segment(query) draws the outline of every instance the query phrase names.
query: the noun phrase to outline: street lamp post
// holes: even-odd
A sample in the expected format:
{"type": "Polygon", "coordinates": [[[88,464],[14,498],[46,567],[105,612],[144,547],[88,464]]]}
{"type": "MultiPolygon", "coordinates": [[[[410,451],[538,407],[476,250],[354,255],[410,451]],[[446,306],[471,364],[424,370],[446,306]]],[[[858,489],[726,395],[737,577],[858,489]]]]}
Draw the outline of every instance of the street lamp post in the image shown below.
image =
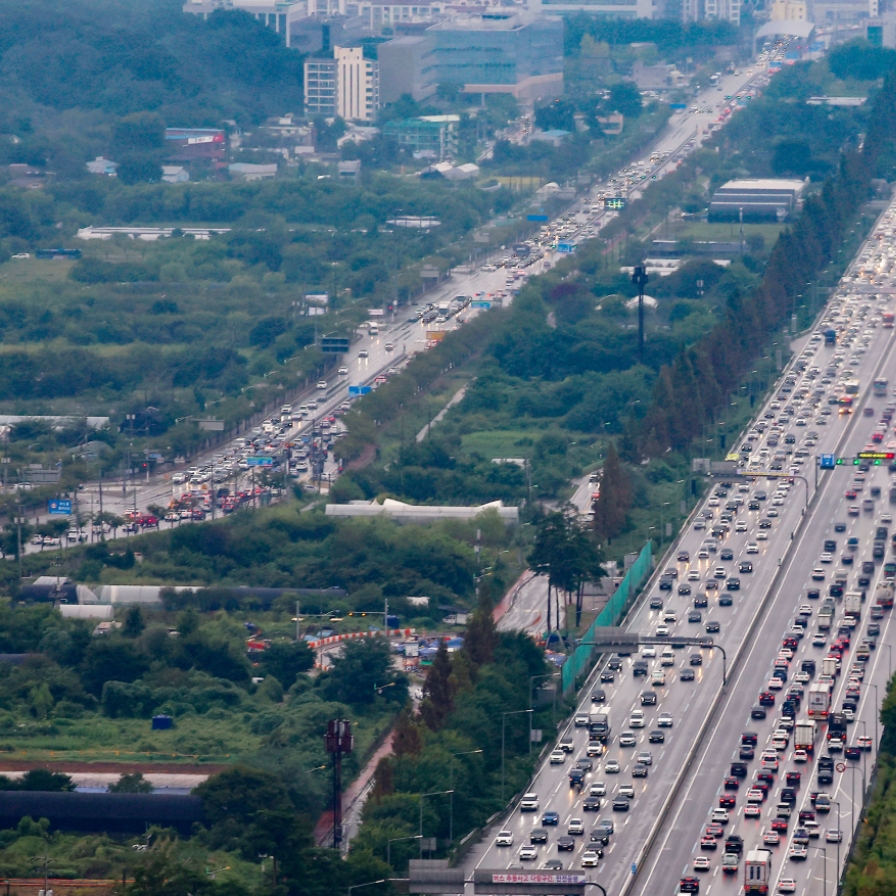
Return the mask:
{"type": "Polygon", "coordinates": [[[367,882],[360,884],[348,886],[347,890],[348,896],[352,896],[351,895],[352,890],[365,887],[386,883],[388,879],[380,879],[375,881],[367,882]]]}
{"type": "MultiPolygon", "coordinates": [[[[530,676],[529,685],[529,696],[530,708],[534,709],[534,700],[532,686],[535,680],[555,677],[561,674],[559,671],[534,676],[530,676]]],[[[556,687],[555,685],[553,692],[552,723],[556,728],[556,687]]]]}
{"type": "Polygon", "coordinates": [[[392,838],[387,841],[387,864],[391,869],[391,843],[396,842],[421,839],[422,835],[419,834],[406,837],[396,838],[392,838]]]}
{"type": "Polygon", "coordinates": [[[469,755],[484,753],[482,749],[478,749],[451,754],[450,767],[450,806],[449,829],[449,841],[453,844],[453,808],[454,790],[453,777],[454,761],[455,757],[469,755]]]}
{"type": "Polygon", "coordinates": [[[448,790],[444,791],[434,792],[420,794],[419,821],[420,851],[420,856],[422,859],[423,849],[423,811],[424,799],[431,796],[440,795],[453,794],[453,790],[448,790]]]}
{"type": "Polygon", "coordinates": [[[840,869],[840,843],[842,839],[841,812],[840,802],[836,800],[831,800],[831,802],[837,806],[837,816],[838,820],[837,825],[838,836],[837,843],[837,854],[835,870],[836,872],[838,885],[837,886],[837,890],[839,893],[840,869]]]}
{"type": "Polygon", "coordinates": [[[501,783],[502,805],[505,801],[505,736],[506,716],[525,713],[530,713],[530,750],[531,748],[531,715],[534,710],[530,708],[525,710],[511,711],[504,712],[502,716],[502,748],[501,753],[502,757],[501,768],[501,783]]]}
{"type": "Polygon", "coordinates": [[[875,710],[874,716],[875,728],[875,736],[874,740],[875,744],[875,748],[877,748],[878,742],[878,719],[880,711],[879,695],[878,688],[876,684],[869,685],[875,690],[875,705],[874,703],[875,710]]]}
{"type": "Polygon", "coordinates": [[[813,847],[813,848],[822,852],[823,854],[824,867],[823,886],[823,890],[824,896],[827,896],[827,880],[826,847],[813,847]]]}

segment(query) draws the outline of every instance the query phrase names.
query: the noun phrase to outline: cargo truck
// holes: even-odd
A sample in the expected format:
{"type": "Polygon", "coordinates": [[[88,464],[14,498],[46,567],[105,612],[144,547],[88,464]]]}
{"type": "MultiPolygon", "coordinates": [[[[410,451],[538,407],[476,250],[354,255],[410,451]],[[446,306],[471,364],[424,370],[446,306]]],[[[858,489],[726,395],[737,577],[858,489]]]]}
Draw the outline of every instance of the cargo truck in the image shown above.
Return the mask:
{"type": "Polygon", "coordinates": [[[837,339],[837,335],[836,331],[832,328],[828,328],[823,332],[824,338],[824,342],[826,346],[831,346],[836,345],[837,339]]]}
{"type": "Polygon", "coordinates": [[[843,749],[845,745],[847,737],[847,722],[845,714],[841,712],[833,712],[829,714],[828,723],[828,729],[827,738],[829,751],[839,751],[843,749]]]}
{"type": "Polygon", "coordinates": [[[804,750],[809,753],[814,752],[814,747],[816,732],[816,723],[812,720],[800,720],[796,722],[794,733],[794,748],[804,750]]]}
{"type": "Polygon", "coordinates": [[[861,616],[862,593],[858,591],[848,591],[844,596],[844,616],[853,618],[858,622],[861,616]]]}
{"type": "Polygon", "coordinates": [[[816,682],[811,685],[809,690],[807,708],[809,719],[827,719],[830,708],[831,699],[830,690],[826,683],[816,682]]]}
{"type": "Polygon", "coordinates": [[[771,876],[771,854],[768,850],[758,849],[749,851],[746,857],[744,869],[744,894],[765,894],[769,892],[771,876]]]}
{"type": "Polygon", "coordinates": [[[894,604],[894,591],[896,591],[896,584],[891,580],[889,581],[881,581],[878,585],[875,591],[874,601],[876,605],[883,607],[885,609],[892,609],[894,604]]]}
{"type": "Polygon", "coordinates": [[[605,744],[608,742],[610,735],[610,726],[609,715],[607,711],[603,709],[596,708],[591,710],[589,718],[589,727],[591,738],[605,744]]]}
{"type": "Polygon", "coordinates": [[[819,609],[817,617],[817,628],[822,631],[830,630],[834,612],[834,604],[827,598],[819,609]]]}
{"type": "Polygon", "coordinates": [[[832,680],[836,678],[838,674],[837,660],[836,657],[825,657],[822,661],[822,677],[828,678],[832,680]]]}

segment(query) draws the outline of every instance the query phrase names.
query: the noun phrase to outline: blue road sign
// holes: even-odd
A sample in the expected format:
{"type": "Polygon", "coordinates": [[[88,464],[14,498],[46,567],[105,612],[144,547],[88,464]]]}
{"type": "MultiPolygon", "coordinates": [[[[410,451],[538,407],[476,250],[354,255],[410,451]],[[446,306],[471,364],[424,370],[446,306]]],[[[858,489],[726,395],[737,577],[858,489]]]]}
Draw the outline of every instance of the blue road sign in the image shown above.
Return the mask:
{"type": "Polygon", "coordinates": [[[348,394],[353,396],[366,395],[372,391],[372,386],[351,386],[351,384],[348,388],[348,394]]]}
{"type": "Polygon", "coordinates": [[[576,244],[570,243],[566,243],[562,242],[557,244],[557,251],[560,253],[570,254],[576,251],[576,244]]]}
{"type": "Polygon", "coordinates": [[[72,512],[72,504],[71,500],[65,499],[48,500],[48,514],[53,515],[70,515],[72,512]]]}
{"type": "Polygon", "coordinates": [[[474,301],[470,304],[472,308],[485,309],[487,310],[491,308],[491,301],[474,301]]]}
{"type": "Polygon", "coordinates": [[[274,461],[272,457],[264,456],[251,456],[246,459],[247,464],[250,466],[272,466],[274,461]]]}
{"type": "Polygon", "coordinates": [[[823,454],[820,455],[820,461],[819,465],[821,469],[834,469],[836,465],[836,456],[833,454],[823,454]]]}

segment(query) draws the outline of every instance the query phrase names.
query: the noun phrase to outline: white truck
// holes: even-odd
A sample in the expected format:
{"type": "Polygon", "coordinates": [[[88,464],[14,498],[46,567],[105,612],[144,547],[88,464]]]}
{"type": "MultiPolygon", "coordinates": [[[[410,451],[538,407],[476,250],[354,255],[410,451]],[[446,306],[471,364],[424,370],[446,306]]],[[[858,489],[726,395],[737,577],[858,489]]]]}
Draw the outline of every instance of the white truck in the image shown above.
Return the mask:
{"type": "Polygon", "coordinates": [[[816,682],[811,685],[809,690],[807,707],[809,719],[826,719],[830,710],[831,698],[830,690],[827,684],[820,682],[816,682]]]}
{"type": "Polygon", "coordinates": [[[825,657],[822,661],[822,677],[833,681],[838,676],[837,661],[836,657],[825,657]]]}
{"type": "Polygon", "coordinates": [[[796,722],[794,733],[794,748],[804,750],[809,753],[813,753],[816,734],[816,722],[810,719],[801,719],[796,722]]]}
{"type": "Polygon", "coordinates": [[[887,609],[893,608],[894,603],[894,592],[896,592],[896,583],[892,580],[881,580],[876,587],[874,595],[874,604],[887,609]]]}
{"type": "Polygon", "coordinates": [[[861,592],[855,591],[847,591],[844,596],[843,602],[844,608],[844,616],[854,618],[857,622],[861,617],[861,612],[862,596],[861,592]]]}

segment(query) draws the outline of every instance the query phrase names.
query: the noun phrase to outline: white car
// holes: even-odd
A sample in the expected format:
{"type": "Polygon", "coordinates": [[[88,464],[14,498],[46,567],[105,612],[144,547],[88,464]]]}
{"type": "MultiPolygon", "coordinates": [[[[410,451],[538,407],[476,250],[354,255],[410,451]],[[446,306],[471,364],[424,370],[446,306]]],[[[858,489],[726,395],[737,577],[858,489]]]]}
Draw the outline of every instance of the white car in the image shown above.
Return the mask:
{"type": "Polygon", "coordinates": [[[343,366],[339,368],[337,372],[339,376],[347,376],[348,374],[348,368],[343,366]]]}
{"type": "Polygon", "coordinates": [[[643,728],[645,725],[645,719],[643,710],[636,710],[632,711],[629,723],[631,728],[643,728]]]}
{"type": "Polygon", "coordinates": [[[599,855],[597,851],[590,849],[584,852],[581,859],[582,867],[597,867],[599,859],[599,855]]]}
{"type": "Polygon", "coordinates": [[[321,380],[317,382],[316,387],[319,390],[326,390],[328,387],[327,381],[321,380]]]}
{"type": "Polygon", "coordinates": [[[653,646],[647,645],[641,648],[641,656],[647,658],[656,658],[656,648],[653,646]]]}
{"type": "Polygon", "coordinates": [[[538,855],[537,850],[534,846],[526,844],[520,847],[518,854],[519,859],[524,861],[527,860],[536,860],[538,855]]]}
{"type": "Polygon", "coordinates": [[[778,883],[777,892],[781,894],[791,894],[796,892],[797,885],[795,879],[791,878],[781,878],[778,883]]]}
{"type": "Polygon", "coordinates": [[[610,760],[605,763],[604,768],[605,773],[610,774],[618,774],[620,771],[620,763],[615,760],[610,760]]]}
{"type": "Polygon", "coordinates": [[[729,820],[729,810],[722,808],[714,808],[711,814],[711,821],[714,823],[727,824],[729,820]]]}
{"type": "Polygon", "coordinates": [[[746,545],[746,554],[759,554],[759,549],[758,544],[751,542],[746,545]]]}
{"type": "Polygon", "coordinates": [[[495,841],[495,845],[499,847],[508,847],[513,845],[513,834],[507,830],[501,830],[497,835],[495,841]]]}
{"type": "Polygon", "coordinates": [[[590,785],[589,792],[589,796],[594,796],[601,797],[606,795],[606,785],[602,782],[595,782],[590,785]]]}
{"type": "Polygon", "coordinates": [[[567,830],[567,835],[580,835],[584,834],[584,823],[582,819],[578,818],[571,818],[568,823],[567,830]]]}
{"type": "Polygon", "coordinates": [[[550,764],[563,764],[566,759],[566,753],[562,750],[556,749],[551,752],[549,758],[550,764]]]}
{"type": "Polygon", "coordinates": [[[673,718],[670,712],[661,712],[657,719],[657,723],[658,727],[673,727],[673,718]]]}
{"type": "Polygon", "coordinates": [[[795,749],[793,753],[793,761],[796,763],[804,763],[808,762],[809,757],[807,751],[800,749],[795,749]]]}

